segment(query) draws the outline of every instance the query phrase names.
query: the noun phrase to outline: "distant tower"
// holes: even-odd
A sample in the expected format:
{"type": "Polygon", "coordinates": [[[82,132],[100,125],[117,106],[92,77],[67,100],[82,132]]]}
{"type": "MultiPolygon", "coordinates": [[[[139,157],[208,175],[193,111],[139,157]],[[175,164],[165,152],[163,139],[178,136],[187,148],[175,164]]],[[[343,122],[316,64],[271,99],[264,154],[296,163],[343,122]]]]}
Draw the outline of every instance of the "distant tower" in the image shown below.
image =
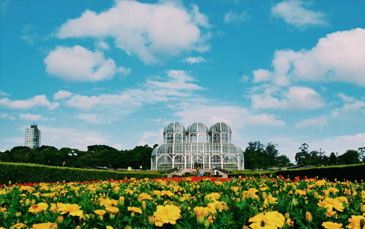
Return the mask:
{"type": "Polygon", "coordinates": [[[32,149],[37,148],[40,146],[41,142],[41,132],[38,128],[36,124],[32,124],[30,128],[26,128],[25,142],[25,146],[32,148],[32,149]]]}

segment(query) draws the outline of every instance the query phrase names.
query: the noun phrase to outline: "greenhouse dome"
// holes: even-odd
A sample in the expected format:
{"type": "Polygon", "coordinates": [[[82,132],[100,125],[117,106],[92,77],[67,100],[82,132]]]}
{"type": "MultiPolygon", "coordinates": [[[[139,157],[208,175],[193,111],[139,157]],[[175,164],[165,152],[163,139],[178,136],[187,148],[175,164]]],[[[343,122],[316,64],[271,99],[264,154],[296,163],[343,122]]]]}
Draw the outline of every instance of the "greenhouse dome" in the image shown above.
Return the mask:
{"type": "Polygon", "coordinates": [[[230,127],[226,124],[222,122],[217,123],[208,128],[205,124],[198,122],[189,125],[187,129],[181,124],[177,122],[172,122],[165,127],[163,132],[164,138],[164,143],[154,149],[151,158],[151,166],[152,170],[167,170],[178,167],[181,169],[192,169],[198,166],[206,169],[219,168],[233,170],[244,170],[244,162],[243,151],[237,146],[231,143],[231,138],[232,132],[230,127]]]}

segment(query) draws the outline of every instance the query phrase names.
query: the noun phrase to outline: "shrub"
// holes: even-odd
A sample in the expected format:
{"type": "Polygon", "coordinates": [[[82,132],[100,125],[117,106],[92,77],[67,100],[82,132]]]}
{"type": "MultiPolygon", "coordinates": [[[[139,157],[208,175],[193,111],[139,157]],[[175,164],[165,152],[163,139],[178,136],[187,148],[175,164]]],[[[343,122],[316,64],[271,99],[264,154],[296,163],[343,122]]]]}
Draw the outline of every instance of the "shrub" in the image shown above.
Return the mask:
{"type": "Polygon", "coordinates": [[[145,172],[140,171],[136,172],[123,172],[100,170],[70,168],[68,168],[47,166],[31,164],[13,163],[5,163],[1,162],[0,165],[1,176],[0,177],[0,184],[6,184],[10,181],[13,183],[28,183],[51,182],[59,182],[66,181],[64,182],[84,181],[107,180],[112,179],[117,180],[134,177],[138,179],[141,178],[157,178],[166,177],[166,175],[155,173],[149,171],[145,172]]]}

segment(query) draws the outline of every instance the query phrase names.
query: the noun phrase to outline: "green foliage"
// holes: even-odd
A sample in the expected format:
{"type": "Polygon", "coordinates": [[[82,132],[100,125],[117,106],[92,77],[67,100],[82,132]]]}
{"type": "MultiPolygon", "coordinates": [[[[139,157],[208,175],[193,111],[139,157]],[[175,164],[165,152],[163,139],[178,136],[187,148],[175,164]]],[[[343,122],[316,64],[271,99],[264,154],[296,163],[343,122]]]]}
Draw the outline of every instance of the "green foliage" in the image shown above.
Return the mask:
{"type": "Polygon", "coordinates": [[[137,168],[150,169],[152,148],[147,145],[143,146],[138,146],[131,150],[120,151],[112,147],[104,145],[89,145],[87,151],[81,151],[76,149],[66,148],[62,148],[59,150],[52,146],[44,146],[34,149],[28,147],[20,146],[15,147],[11,150],[0,154],[0,162],[13,162],[30,163],[55,166],[78,167],[80,168],[85,167],[90,167],[99,166],[111,168],[129,168],[127,167],[137,168]]]}
{"type": "Polygon", "coordinates": [[[321,167],[302,169],[280,170],[276,172],[276,175],[281,175],[286,178],[294,179],[295,177],[299,177],[303,180],[305,177],[312,178],[316,178],[321,179],[325,178],[333,181],[337,179],[339,181],[345,180],[354,181],[360,181],[364,179],[365,169],[365,164],[358,164],[354,165],[349,165],[333,166],[321,167]]]}
{"type": "Polygon", "coordinates": [[[121,172],[114,171],[98,170],[85,169],[67,168],[48,166],[38,165],[32,164],[12,163],[8,163],[0,162],[0,169],[1,173],[0,180],[0,184],[6,184],[10,181],[13,183],[28,183],[51,182],[61,182],[65,181],[67,182],[84,181],[107,180],[112,179],[116,180],[133,177],[138,179],[139,178],[156,178],[165,177],[167,176],[156,172],[148,171],[129,172],[125,171],[121,172]]]}
{"type": "Polygon", "coordinates": [[[269,142],[266,146],[260,143],[260,141],[257,141],[253,142],[249,142],[247,147],[244,153],[245,161],[245,168],[248,169],[265,169],[270,167],[279,166],[286,166],[290,164],[290,160],[284,155],[279,156],[279,152],[276,148],[277,144],[269,142]]]}

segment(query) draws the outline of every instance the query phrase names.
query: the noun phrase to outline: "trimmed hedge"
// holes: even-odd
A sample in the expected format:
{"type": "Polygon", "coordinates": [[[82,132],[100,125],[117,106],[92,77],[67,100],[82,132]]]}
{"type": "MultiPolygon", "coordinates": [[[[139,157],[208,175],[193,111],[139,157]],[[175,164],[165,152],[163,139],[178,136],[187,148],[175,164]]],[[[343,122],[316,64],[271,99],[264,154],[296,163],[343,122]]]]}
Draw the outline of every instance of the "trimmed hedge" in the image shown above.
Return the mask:
{"type": "Polygon", "coordinates": [[[264,175],[268,176],[272,174],[273,174],[274,176],[276,171],[262,170],[235,170],[237,171],[232,170],[228,176],[231,177],[239,177],[237,176],[246,177],[260,177],[264,175]]]}
{"type": "Polygon", "coordinates": [[[322,179],[325,178],[331,181],[335,181],[336,180],[340,181],[347,180],[352,181],[356,181],[360,182],[360,181],[365,179],[365,164],[356,164],[354,165],[332,166],[301,169],[282,170],[276,171],[276,175],[281,175],[286,178],[294,179],[296,177],[300,177],[300,179],[304,179],[305,177],[322,179]]]}
{"type": "Polygon", "coordinates": [[[0,184],[8,184],[10,180],[13,183],[29,183],[52,182],[67,182],[88,181],[107,180],[111,179],[118,180],[126,178],[131,178],[133,177],[138,179],[143,178],[156,178],[167,177],[166,175],[155,172],[147,171],[129,172],[125,171],[121,172],[104,170],[82,169],[73,168],[57,167],[48,166],[32,164],[14,163],[8,163],[0,162],[0,184]]]}

